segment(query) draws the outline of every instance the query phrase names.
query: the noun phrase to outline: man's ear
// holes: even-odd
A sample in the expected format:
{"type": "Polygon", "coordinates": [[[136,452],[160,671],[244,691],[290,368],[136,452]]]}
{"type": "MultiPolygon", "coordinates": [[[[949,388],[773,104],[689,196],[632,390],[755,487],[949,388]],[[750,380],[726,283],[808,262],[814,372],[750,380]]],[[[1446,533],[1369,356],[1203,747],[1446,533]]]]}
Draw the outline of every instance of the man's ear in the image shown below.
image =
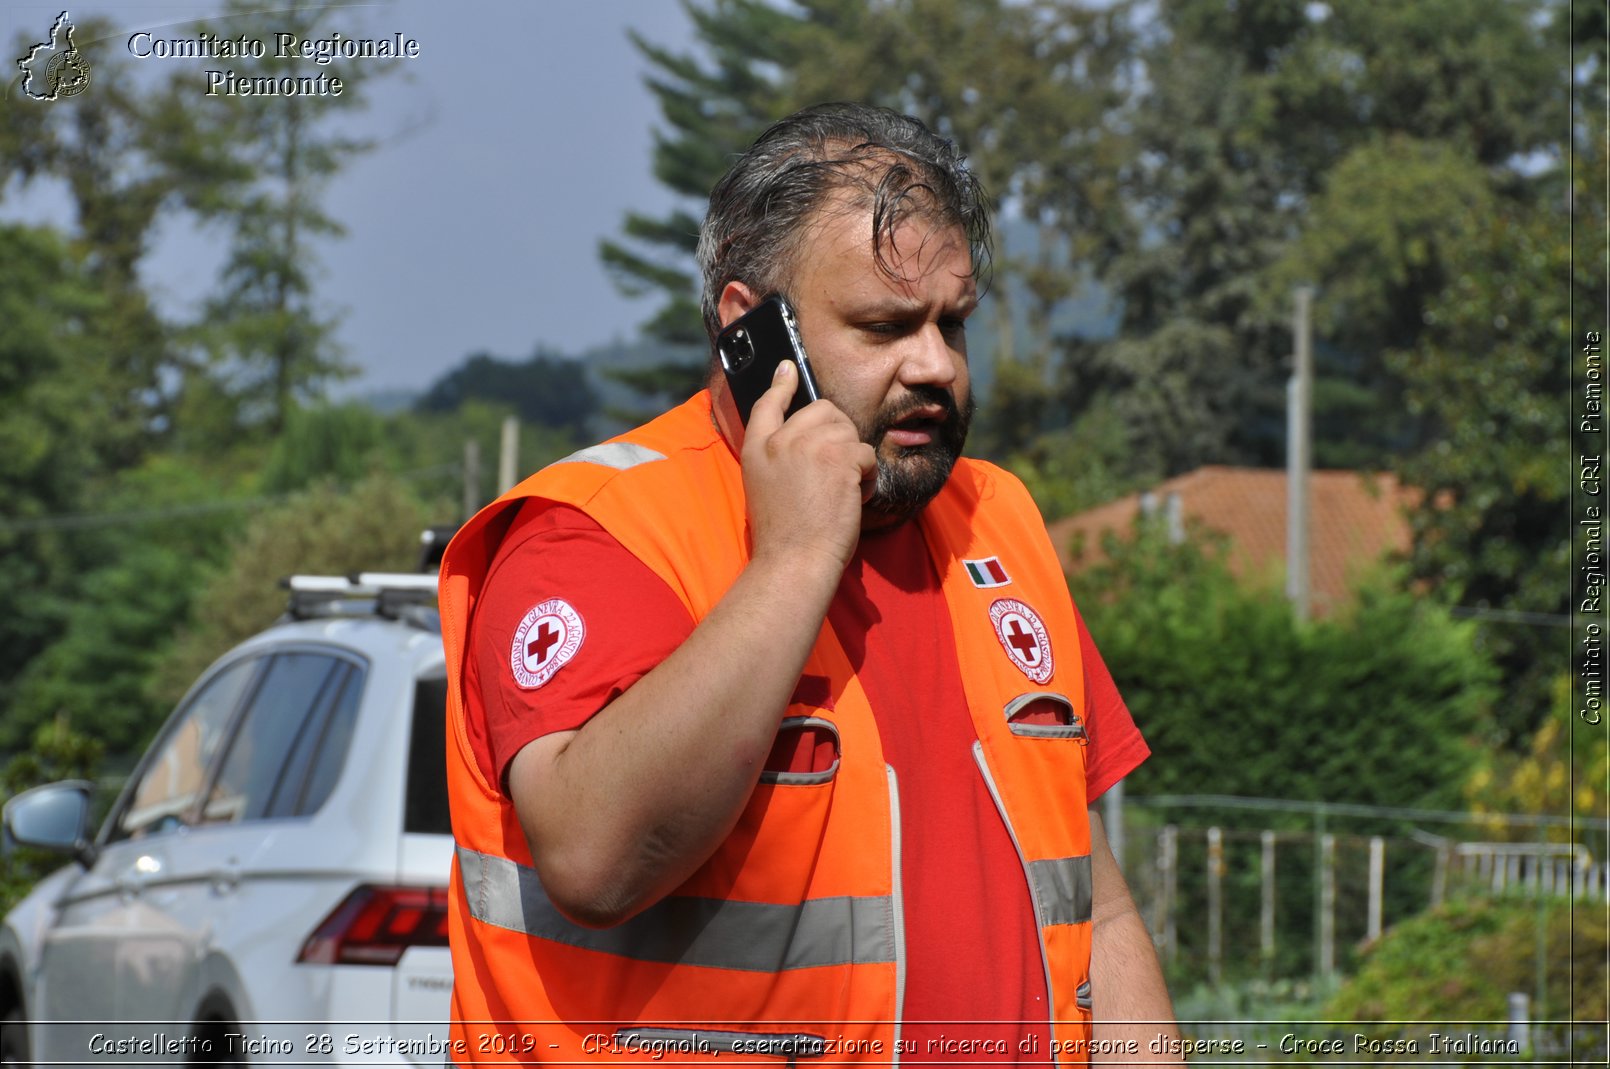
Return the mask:
{"type": "Polygon", "coordinates": [[[718,317],[723,328],[752,309],[760,303],[761,296],[743,282],[735,280],[727,283],[723,289],[718,304],[718,317]]]}
{"type": "MultiPolygon", "coordinates": [[[[710,376],[707,381],[712,396],[712,412],[718,428],[736,453],[741,451],[744,439],[744,429],[725,377],[721,372],[719,358],[712,359],[710,376]]],[[[723,329],[760,303],[760,296],[750,286],[738,281],[730,281],[723,288],[717,306],[718,317],[723,329]]]]}

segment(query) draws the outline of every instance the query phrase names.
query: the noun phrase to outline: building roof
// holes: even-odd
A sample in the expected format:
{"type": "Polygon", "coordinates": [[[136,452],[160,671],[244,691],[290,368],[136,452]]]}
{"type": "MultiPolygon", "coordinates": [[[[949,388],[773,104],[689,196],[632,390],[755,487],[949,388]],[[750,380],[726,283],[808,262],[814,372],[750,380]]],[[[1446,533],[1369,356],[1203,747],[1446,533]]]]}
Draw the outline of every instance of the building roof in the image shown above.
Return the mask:
{"type": "MultiPolygon", "coordinates": [[[[1150,496],[1159,515],[1167,516],[1172,506],[1187,525],[1195,524],[1224,533],[1229,539],[1228,564],[1236,575],[1277,581],[1283,588],[1286,571],[1287,503],[1285,470],[1206,466],[1159,484],[1149,495],[1134,494],[1047,525],[1065,571],[1072,574],[1101,560],[1100,542],[1106,530],[1127,536],[1146,496],[1150,496]],[[1177,507],[1169,504],[1171,495],[1177,495],[1177,507]]],[[[1421,497],[1416,490],[1400,485],[1394,475],[1339,471],[1312,471],[1310,478],[1310,603],[1318,615],[1347,601],[1350,583],[1364,570],[1388,554],[1406,552],[1410,545],[1410,526],[1405,514],[1421,497]]]]}

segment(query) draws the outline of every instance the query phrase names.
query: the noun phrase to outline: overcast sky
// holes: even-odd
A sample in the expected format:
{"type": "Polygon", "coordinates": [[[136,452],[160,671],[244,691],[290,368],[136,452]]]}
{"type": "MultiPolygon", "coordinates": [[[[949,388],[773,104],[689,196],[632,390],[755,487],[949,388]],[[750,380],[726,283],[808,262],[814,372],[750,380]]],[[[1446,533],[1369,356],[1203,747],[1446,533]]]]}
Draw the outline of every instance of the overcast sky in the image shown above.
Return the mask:
{"type": "MultiPolygon", "coordinates": [[[[655,305],[619,297],[597,260],[597,241],[616,232],[627,209],[661,213],[673,199],[650,175],[651,132],[659,113],[643,82],[645,66],[625,35],[629,27],[680,52],[692,46],[692,29],[678,4],[665,0],[483,0],[452,5],[425,0],[348,5],[344,35],[355,21],[370,36],[402,35],[419,41],[420,55],[404,64],[408,77],[378,80],[362,128],[383,143],[330,184],[324,206],[349,229],[345,238],[321,247],[320,299],[343,314],[338,337],[362,375],[341,392],[423,387],[473,351],[524,358],[538,343],[570,353],[633,334],[655,305]]],[[[226,235],[166,226],[148,264],[148,276],[165,308],[179,314],[213,286],[226,235]]],[[[67,7],[74,24],[97,15],[114,21],[125,49],[127,35],[150,29],[165,37],[195,36],[189,20],[216,15],[222,0],[117,3],[99,0],[67,7]]],[[[0,8],[0,44],[5,47],[6,92],[0,106],[72,107],[71,100],[42,103],[22,99],[12,43],[20,36],[43,41],[63,4],[7,1],[0,8]]],[[[5,190],[0,217],[69,225],[71,217],[63,191],[38,185],[25,193],[5,190]]],[[[229,61],[151,57],[140,61],[149,70],[194,72],[198,106],[206,106],[204,71],[229,61]]],[[[320,70],[336,73],[358,60],[338,60],[320,70]]]]}

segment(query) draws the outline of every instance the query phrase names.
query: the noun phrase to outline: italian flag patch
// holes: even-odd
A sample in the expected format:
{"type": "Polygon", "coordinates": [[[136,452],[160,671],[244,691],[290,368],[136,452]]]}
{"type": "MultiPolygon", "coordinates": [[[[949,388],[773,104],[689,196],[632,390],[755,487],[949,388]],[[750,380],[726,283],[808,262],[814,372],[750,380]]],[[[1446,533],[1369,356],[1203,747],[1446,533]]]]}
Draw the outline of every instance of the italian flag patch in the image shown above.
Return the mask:
{"type": "Polygon", "coordinates": [[[1012,582],[996,556],[979,560],[964,560],[963,562],[974,585],[980,588],[992,588],[1006,585],[1012,582]]]}

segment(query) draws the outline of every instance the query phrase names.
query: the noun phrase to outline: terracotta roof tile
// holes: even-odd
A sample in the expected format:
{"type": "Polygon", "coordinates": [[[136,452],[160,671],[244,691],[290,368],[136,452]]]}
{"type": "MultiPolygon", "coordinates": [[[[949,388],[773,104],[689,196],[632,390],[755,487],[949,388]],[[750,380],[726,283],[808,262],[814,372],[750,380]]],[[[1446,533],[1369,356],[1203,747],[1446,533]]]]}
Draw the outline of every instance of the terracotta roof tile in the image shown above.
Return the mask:
{"type": "MultiPolygon", "coordinates": [[[[1320,614],[1346,601],[1350,580],[1386,555],[1409,549],[1410,528],[1404,512],[1420,498],[1417,491],[1399,485],[1394,475],[1338,471],[1313,471],[1311,475],[1310,576],[1313,609],[1320,614]]],[[[1170,494],[1177,494],[1183,519],[1226,534],[1230,542],[1229,563],[1235,574],[1284,583],[1286,551],[1286,475],[1284,470],[1207,466],[1162,483],[1152,491],[1160,514],[1170,494]]],[[[1135,494],[1047,525],[1065,571],[1072,574],[1101,560],[1101,534],[1110,529],[1127,536],[1140,509],[1142,495],[1135,494]],[[1074,548],[1083,547],[1076,559],[1074,548]]]]}

